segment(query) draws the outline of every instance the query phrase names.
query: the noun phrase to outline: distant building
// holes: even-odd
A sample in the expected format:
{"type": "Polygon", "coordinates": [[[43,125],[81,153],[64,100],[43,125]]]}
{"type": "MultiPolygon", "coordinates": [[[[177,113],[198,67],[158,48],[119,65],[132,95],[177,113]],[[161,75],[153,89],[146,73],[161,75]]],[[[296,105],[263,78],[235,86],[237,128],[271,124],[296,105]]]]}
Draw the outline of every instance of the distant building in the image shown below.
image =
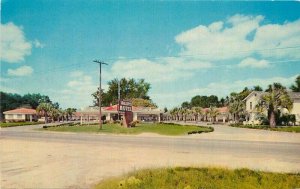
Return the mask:
{"type": "MultiPolygon", "coordinates": [[[[246,104],[246,111],[248,114],[248,116],[247,123],[252,124],[259,124],[259,119],[262,115],[267,116],[267,112],[266,110],[263,112],[259,112],[256,107],[260,100],[261,100],[262,96],[266,94],[266,92],[258,91],[254,91],[250,93],[244,100],[246,104]]],[[[289,113],[287,109],[284,108],[280,110],[282,111],[280,112],[294,114],[296,118],[296,121],[299,125],[300,121],[300,92],[288,92],[288,93],[290,97],[293,102],[293,107],[291,111],[289,113]]]]}
{"type": "MultiPolygon", "coordinates": [[[[224,123],[230,121],[231,117],[228,107],[220,107],[215,109],[218,111],[218,114],[214,119],[215,122],[222,122],[224,123]]],[[[199,114],[197,119],[194,113],[190,113],[187,115],[186,116],[186,121],[209,121],[211,122],[212,120],[207,113],[208,113],[209,109],[210,108],[203,108],[203,112],[204,114],[202,116],[200,115],[199,114]]],[[[171,115],[170,112],[166,112],[165,114],[164,112],[164,121],[172,121],[174,120],[174,116],[171,115]]],[[[175,116],[177,121],[178,117],[180,121],[183,121],[184,119],[182,115],[179,115],[179,117],[175,116]]]]}
{"type": "MultiPolygon", "coordinates": [[[[134,107],[133,105],[132,109],[133,115],[133,120],[138,120],[142,122],[160,122],[161,118],[161,114],[163,113],[160,109],[156,108],[140,107],[134,107]]],[[[75,113],[75,119],[85,121],[98,121],[99,119],[99,107],[87,107],[80,110],[75,113]]],[[[106,120],[109,121],[114,120],[118,120],[118,114],[117,105],[111,105],[113,106],[103,107],[101,108],[102,112],[102,120],[106,120]]]]}
{"type": "Polygon", "coordinates": [[[37,121],[37,115],[36,110],[27,108],[18,108],[16,109],[15,109],[3,112],[3,113],[5,117],[5,121],[8,122],[15,122],[28,121],[32,122],[33,121],[37,121]]]}
{"type": "MultiPolygon", "coordinates": [[[[229,121],[231,117],[229,111],[228,107],[218,107],[220,108],[216,108],[219,114],[217,115],[215,119],[217,119],[214,121],[218,122],[222,122],[224,123],[229,121]]],[[[209,108],[204,108],[204,110],[203,108],[204,112],[208,112],[209,110],[209,108]]]]}

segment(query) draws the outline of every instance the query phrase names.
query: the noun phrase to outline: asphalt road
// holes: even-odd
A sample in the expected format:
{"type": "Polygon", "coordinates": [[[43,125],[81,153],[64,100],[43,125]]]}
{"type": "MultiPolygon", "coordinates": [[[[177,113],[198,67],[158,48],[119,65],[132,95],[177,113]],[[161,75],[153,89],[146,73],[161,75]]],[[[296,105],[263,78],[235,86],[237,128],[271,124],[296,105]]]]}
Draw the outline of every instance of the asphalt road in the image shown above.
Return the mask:
{"type": "MultiPolygon", "coordinates": [[[[1,161],[2,168],[1,171],[3,177],[1,185],[5,187],[18,187],[24,185],[28,187],[53,187],[52,183],[47,183],[47,180],[39,183],[28,183],[28,178],[38,171],[43,172],[37,168],[30,168],[26,174],[17,172],[12,174],[14,167],[22,168],[26,167],[26,161],[15,158],[11,160],[12,157],[18,157],[26,155],[30,158],[32,157],[26,154],[34,153],[38,155],[33,162],[34,166],[42,166],[45,162],[46,155],[56,156],[63,156],[65,161],[56,158],[56,166],[60,169],[65,166],[65,170],[75,165],[62,165],[67,161],[86,162],[92,161],[93,164],[86,163],[85,167],[76,169],[66,177],[73,178],[74,175],[81,177],[86,174],[86,167],[89,167],[89,172],[90,178],[83,181],[75,180],[69,183],[59,177],[51,178],[57,183],[57,187],[85,187],[89,186],[98,180],[111,176],[118,175],[136,168],[170,166],[187,166],[191,165],[196,166],[222,166],[235,168],[244,167],[268,171],[287,172],[300,172],[300,144],[299,139],[300,135],[295,133],[283,133],[267,131],[240,129],[220,125],[215,127],[215,132],[191,136],[169,137],[149,134],[132,136],[133,135],[118,135],[96,134],[72,133],[48,132],[32,130],[41,126],[18,127],[1,129],[1,154],[3,154],[1,161]],[[101,157],[94,158],[84,155],[91,153],[101,154],[101,157]],[[48,150],[46,146],[50,147],[57,146],[48,150]],[[17,146],[22,144],[27,144],[23,147],[17,146]],[[15,146],[6,146],[8,144],[15,146]],[[104,168],[109,165],[109,168],[104,168]]],[[[51,166],[43,169],[54,169],[54,165],[51,166]]]]}
{"type": "Polygon", "coordinates": [[[276,141],[278,142],[252,141],[229,140],[200,138],[155,136],[137,136],[115,135],[94,134],[74,133],[44,132],[32,131],[1,130],[1,138],[4,139],[8,138],[13,139],[18,139],[30,141],[48,142],[52,142],[75,143],[73,144],[79,143],[88,144],[92,143],[106,146],[111,145],[138,147],[153,148],[161,148],[165,149],[170,148],[180,151],[195,151],[203,149],[210,151],[225,151],[228,153],[242,153],[263,154],[267,154],[280,157],[280,156],[295,161],[300,159],[300,143],[284,142],[276,141]]]}

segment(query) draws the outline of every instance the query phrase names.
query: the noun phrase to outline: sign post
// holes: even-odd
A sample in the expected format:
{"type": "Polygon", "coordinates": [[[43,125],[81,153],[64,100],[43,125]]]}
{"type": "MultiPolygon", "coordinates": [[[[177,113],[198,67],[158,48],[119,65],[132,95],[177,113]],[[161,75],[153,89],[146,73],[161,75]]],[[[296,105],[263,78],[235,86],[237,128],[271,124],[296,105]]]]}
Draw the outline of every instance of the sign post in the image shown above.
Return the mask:
{"type": "Polygon", "coordinates": [[[123,126],[128,128],[129,126],[130,128],[130,124],[133,120],[132,105],[131,101],[127,100],[120,100],[118,106],[118,110],[119,114],[123,115],[123,126]]]}

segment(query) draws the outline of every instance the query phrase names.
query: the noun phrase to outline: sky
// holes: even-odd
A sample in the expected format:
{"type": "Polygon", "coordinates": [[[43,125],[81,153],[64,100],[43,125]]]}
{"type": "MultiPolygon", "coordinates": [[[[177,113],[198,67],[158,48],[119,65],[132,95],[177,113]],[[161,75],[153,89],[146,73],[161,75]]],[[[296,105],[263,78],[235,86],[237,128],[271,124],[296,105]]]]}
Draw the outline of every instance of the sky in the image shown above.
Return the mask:
{"type": "Polygon", "coordinates": [[[194,95],[216,95],[220,98],[228,95],[232,92],[239,92],[245,87],[252,87],[258,84],[264,88],[274,82],[279,82],[288,87],[292,84],[300,73],[300,2],[271,2],[165,1],[129,1],[37,0],[26,1],[20,0],[1,0],[1,45],[0,49],[1,67],[1,74],[0,81],[1,91],[20,94],[39,93],[49,96],[53,101],[58,102],[63,108],[74,107],[79,109],[93,104],[91,93],[97,90],[99,83],[99,65],[93,62],[96,58],[109,64],[102,69],[102,87],[107,90],[107,82],[113,79],[122,77],[139,79],[143,78],[152,85],[149,94],[153,101],[161,108],[167,107],[171,108],[179,105],[184,101],[189,101],[194,95]]]}

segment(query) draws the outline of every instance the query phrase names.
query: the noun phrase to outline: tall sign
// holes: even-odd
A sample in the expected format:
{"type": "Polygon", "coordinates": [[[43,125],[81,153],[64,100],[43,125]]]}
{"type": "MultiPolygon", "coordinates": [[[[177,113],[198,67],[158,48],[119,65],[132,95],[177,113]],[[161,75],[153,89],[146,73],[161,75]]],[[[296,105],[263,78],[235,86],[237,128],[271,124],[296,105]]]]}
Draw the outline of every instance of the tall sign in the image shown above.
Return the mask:
{"type": "Polygon", "coordinates": [[[131,101],[127,100],[121,100],[119,101],[118,112],[122,114],[123,113],[128,112],[132,112],[132,105],[131,101]]]}
{"type": "Polygon", "coordinates": [[[123,116],[123,126],[128,127],[130,127],[130,124],[133,120],[132,105],[131,101],[127,100],[120,100],[118,106],[118,110],[119,114],[122,114],[123,116]]]}

